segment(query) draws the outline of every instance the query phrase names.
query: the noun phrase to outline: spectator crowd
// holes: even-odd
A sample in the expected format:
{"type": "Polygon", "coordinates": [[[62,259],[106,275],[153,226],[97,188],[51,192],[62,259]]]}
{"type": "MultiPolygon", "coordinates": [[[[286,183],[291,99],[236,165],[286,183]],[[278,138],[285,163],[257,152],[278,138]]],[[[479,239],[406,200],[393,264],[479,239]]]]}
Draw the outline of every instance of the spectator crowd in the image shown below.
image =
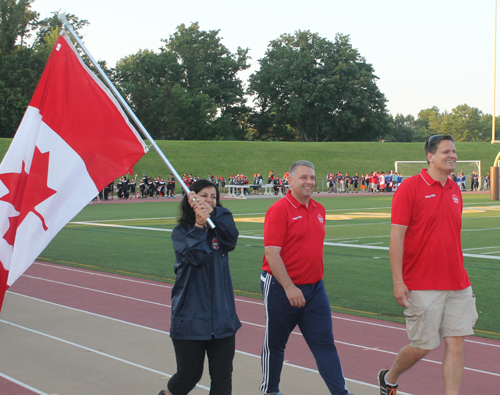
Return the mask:
{"type": "MultiPolygon", "coordinates": [[[[126,174],[118,180],[107,185],[99,195],[100,199],[107,200],[116,197],[123,200],[132,199],[144,199],[148,198],[157,199],[161,197],[170,198],[176,198],[176,180],[172,173],[168,178],[148,177],[144,172],[142,177],[138,180],[137,174],[132,178],[128,178],[126,174]]],[[[357,173],[353,174],[328,171],[325,180],[328,193],[372,193],[395,192],[404,179],[402,175],[391,170],[386,172],[357,173]]],[[[234,188],[235,194],[256,195],[260,194],[262,188],[266,185],[271,186],[272,193],[276,195],[283,194],[288,186],[288,171],[282,175],[276,174],[271,169],[266,179],[259,173],[254,173],[252,178],[244,174],[231,174],[227,180],[222,176],[209,174],[207,179],[213,183],[223,192],[228,188],[234,188]],[[237,188],[242,185],[251,187],[237,188]]],[[[475,170],[468,178],[460,170],[456,175],[453,171],[450,176],[457,184],[462,191],[467,191],[466,181],[469,177],[470,191],[489,190],[490,186],[490,172],[484,175],[482,189],[480,177],[475,170]]],[[[183,181],[188,187],[196,181],[202,178],[192,174],[184,173],[182,177],[183,181]]],[[[317,183],[314,191],[320,193],[317,183]]]]}

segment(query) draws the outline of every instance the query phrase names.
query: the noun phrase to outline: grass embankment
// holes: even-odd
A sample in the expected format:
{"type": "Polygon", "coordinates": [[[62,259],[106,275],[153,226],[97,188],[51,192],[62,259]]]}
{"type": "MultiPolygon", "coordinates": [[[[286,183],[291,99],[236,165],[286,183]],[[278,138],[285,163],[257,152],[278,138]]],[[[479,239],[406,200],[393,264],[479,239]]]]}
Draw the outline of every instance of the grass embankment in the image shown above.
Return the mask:
{"type": "MultiPolygon", "coordinates": [[[[316,174],[319,180],[323,180],[329,170],[347,172],[351,174],[393,170],[395,160],[405,160],[409,161],[424,160],[423,143],[334,142],[312,143],[221,141],[157,141],[158,145],[180,175],[185,172],[205,178],[209,173],[227,178],[232,174],[244,174],[250,177],[259,171],[266,179],[270,170],[282,176],[292,162],[303,159],[312,161],[316,168],[316,174]]],[[[459,160],[481,160],[484,174],[488,171],[500,149],[500,146],[485,142],[475,143],[456,143],[459,160]]],[[[169,170],[152,148],[134,167],[134,172],[141,176],[144,172],[149,176],[167,178],[169,170]]],[[[3,157],[12,139],[0,139],[0,156],[3,157]]]]}

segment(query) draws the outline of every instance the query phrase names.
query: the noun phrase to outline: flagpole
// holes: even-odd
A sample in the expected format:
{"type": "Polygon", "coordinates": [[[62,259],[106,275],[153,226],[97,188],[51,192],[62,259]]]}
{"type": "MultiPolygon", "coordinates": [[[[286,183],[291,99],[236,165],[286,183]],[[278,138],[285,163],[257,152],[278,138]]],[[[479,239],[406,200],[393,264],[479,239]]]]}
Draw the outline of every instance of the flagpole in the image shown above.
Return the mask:
{"type": "MultiPolygon", "coordinates": [[[[124,99],[106,74],[87,49],[66,18],[64,14],[58,13],[58,19],[62,24],[64,29],[71,34],[71,35],[76,41],[94,66],[99,72],[104,81],[122,107],[134,122],[139,129],[153,147],[157,153],[167,166],[178,181],[187,195],[190,191],[189,189],[168,159],[163,153],[149,133],[137,117],[126,101],[124,99]]],[[[216,227],[209,217],[207,221],[212,229],[216,227]]]]}

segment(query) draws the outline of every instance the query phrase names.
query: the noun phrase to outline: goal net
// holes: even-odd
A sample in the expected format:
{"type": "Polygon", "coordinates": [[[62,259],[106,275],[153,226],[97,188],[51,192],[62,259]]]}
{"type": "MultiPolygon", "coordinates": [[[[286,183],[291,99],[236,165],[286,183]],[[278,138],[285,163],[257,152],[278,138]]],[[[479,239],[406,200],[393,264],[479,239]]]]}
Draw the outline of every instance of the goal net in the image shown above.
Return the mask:
{"type": "MultiPolygon", "coordinates": [[[[403,180],[407,178],[420,173],[423,168],[429,167],[426,161],[395,161],[395,172],[398,173],[399,172],[403,178],[403,180]]],[[[474,170],[478,174],[480,182],[482,182],[481,173],[481,161],[477,160],[478,161],[457,161],[455,171],[456,176],[461,171],[466,177],[466,183],[470,184],[470,177],[474,170]]]]}

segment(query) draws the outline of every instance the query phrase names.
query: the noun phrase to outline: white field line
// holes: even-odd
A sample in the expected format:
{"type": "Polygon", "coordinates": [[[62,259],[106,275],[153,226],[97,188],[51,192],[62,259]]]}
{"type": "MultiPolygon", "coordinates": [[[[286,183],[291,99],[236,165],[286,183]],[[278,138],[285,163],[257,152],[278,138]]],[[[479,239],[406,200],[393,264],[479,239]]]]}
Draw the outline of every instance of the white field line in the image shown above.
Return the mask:
{"type": "Polygon", "coordinates": [[[462,229],[462,232],[472,232],[483,231],[500,230],[500,227],[496,228],[486,228],[470,229],[462,229]]]}
{"type": "Polygon", "coordinates": [[[498,246],[494,246],[492,247],[479,247],[471,248],[463,249],[463,251],[477,250],[486,249],[498,248],[498,246]]]}
{"type": "MultiPolygon", "coordinates": [[[[372,236],[360,237],[356,237],[355,240],[369,239],[380,238],[388,238],[391,236],[389,235],[382,235],[378,236],[372,236]]],[[[344,242],[350,241],[355,239],[353,238],[335,238],[331,239],[326,239],[324,240],[330,242],[339,241],[346,241],[344,242]]],[[[371,243],[366,243],[369,244],[371,243]]]]}
{"type": "Polygon", "coordinates": [[[111,224],[107,224],[88,222],[69,222],[69,224],[74,224],[92,226],[108,227],[115,228],[131,229],[140,230],[148,230],[155,231],[168,232],[172,232],[172,229],[153,228],[147,227],[137,226],[115,225],[111,224]]]}
{"type": "MultiPolygon", "coordinates": [[[[126,226],[122,225],[102,224],[98,223],[78,222],[69,222],[72,224],[79,224],[91,226],[111,227],[116,228],[121,228],[142,230],[146,230],[166,232],[172,232],[172,229],[165,229],[144,227],[126,226]]],[[[324,242],[324,245],[332,246],[356,248],[366,249],[385,250],[389,250],[389,247],[376,246],[360,244],[333,243],[329,242],[324,242]]],[[[492,256],[475,254],[471,254],[463,253],[464,257],[468,257],[484,259],[500,260],[500,256],[492,256]]],[[[240,235],[239,238],[245,238],[250,239],[263,240],[263,236],[252,236],[240,235]]],[[[500,228],[491,228],[489,229],[483,229],[463,230],[465,231],[496,230],[500,229],[500,228]]]]}
{"type": "MultiPolygon", "coordinates": [[[[139,221],[158,220],[175,219],[178,217],[155,217],[153,218],[141,218],[121,219],[113,219],[99,220],[99,222],[112,222],[139,221]]],[[[93,224],[99,223],[95,221],[84,221],[80,223],[93,224]]]]}

